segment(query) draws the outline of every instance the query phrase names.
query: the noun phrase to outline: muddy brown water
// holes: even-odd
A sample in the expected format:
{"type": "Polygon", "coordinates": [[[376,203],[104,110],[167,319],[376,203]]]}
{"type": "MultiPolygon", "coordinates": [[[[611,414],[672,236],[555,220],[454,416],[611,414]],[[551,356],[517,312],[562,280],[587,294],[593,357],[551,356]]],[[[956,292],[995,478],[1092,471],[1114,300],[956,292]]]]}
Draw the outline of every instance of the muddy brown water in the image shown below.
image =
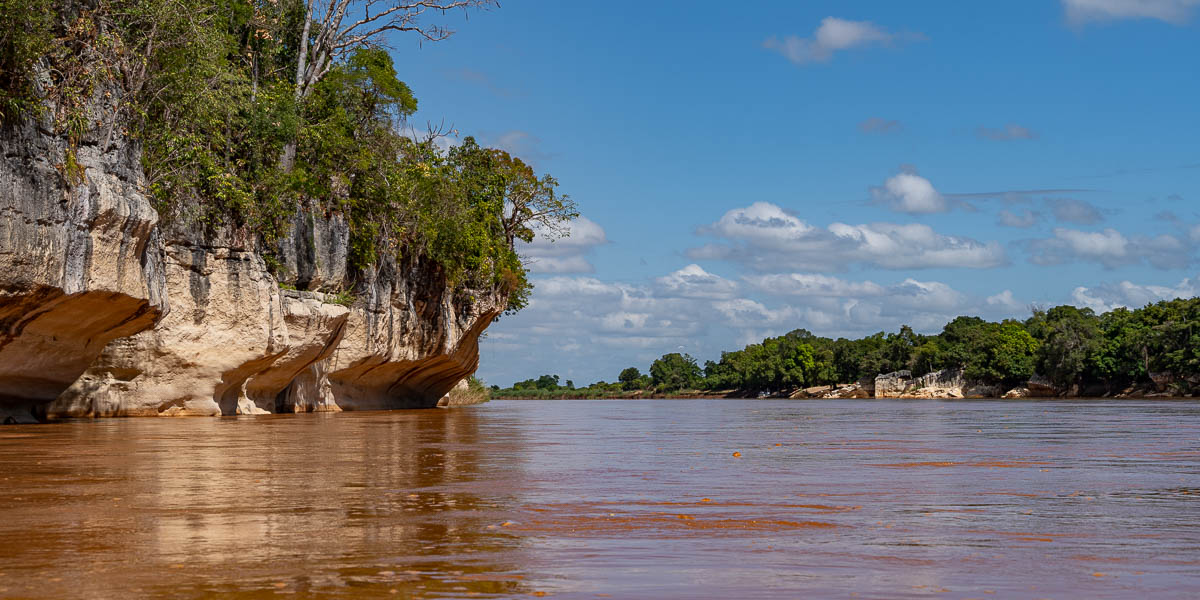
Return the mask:
{"type": "Polygon", "coordinates": [[[0,427],[0,598],[554,597],[559,598],[1192,598],[1200,596],[1200,403],[1193,401],[823,401],[649,400],[645,401],[499,401],[464,409],[202,419],[125,419],[0,427]]]}

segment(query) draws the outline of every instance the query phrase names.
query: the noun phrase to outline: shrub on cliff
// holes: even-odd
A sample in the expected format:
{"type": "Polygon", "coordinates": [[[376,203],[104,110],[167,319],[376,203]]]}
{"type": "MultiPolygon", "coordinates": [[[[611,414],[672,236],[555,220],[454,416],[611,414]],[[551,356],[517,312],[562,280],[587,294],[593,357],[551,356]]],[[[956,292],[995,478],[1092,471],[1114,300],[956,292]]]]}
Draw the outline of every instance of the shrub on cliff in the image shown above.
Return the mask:
{"type": "MultiPolygon", "coordinates": [[[[535,230],[548,235],[565,235],[564,223],[578,215],[570,198],[557,192],[557,181],[501,150],[483,148],[471,137],[446,152],[438,147],[435,133],[417,140],[404,132],[404,120],[417,109],[417,98],[400,77],[390,54],[381,48],[379,35],[396,24],[429,40],[445,39],[451,32],[419,18],[426,9],[479,7],[494,4],[488,0],[417,3],[383,2],[395,12],[375,11],[347,20],[363,3],[353,0],[311,4],[298,0],[89,0],[57,5],[41,0],[0,0],[0,110],[7,116],[38,97],[33,82],[40,67],[55,73],[86,73],[88,77],[56,78],[49,93],[68,91],[78,100],[94,93],[96,80],[120,92],[111,98],[121,113],[120,123],[102,124],[110,134],[140,139],[146,183],[163,217],[255,239],[269,253],[299,206],[313,202],[324,212],[345,214],[350,225],[350,258],[353,268],[365,269],[384,257],[425,257],[436,262],[450,284],[470,288],[499,288],[509,296],[509,309],[521,308],[531,289],[514,244],[531,240],[535,230]]],[[[58,120],[73,127],[79,119],[76,100],[58,120]]]]}

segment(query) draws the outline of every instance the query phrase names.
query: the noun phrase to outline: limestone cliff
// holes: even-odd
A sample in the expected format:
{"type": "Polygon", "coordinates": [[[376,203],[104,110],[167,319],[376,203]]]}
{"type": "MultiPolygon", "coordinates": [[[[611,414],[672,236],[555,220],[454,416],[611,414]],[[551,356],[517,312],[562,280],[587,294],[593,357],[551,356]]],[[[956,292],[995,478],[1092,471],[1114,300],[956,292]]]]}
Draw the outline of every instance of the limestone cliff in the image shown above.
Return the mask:
{"type": "Polygon", "coordinates": [[[158,216],[143,194],[139,147],[132,141],[108,135],[116,123],[114,108],[119,96],[110,92],[107,97],[98,92],[83,110],[89,122],[104,124],[88,131],[73,145],[47,119],[8,124],[0,134],[3,160],[0,164],[0,412],[27,415],[29,410],[59,395],[83,373],[110,341],[149,328],[168,309],[161,242],[156,228],[158,216]]]}
{"type": "Polygon", "coordinates": [[[874,398],[923,398],[946,399],[977,398],[994,398],[1000,396],[1000,387],[965,380],[962,369],[943,369],[914,378],[910,371],[904,370],[880,375],[875,378],[874,398]]]}
{"type": "Polygon", "coordinates": [[[351,273],[346,262],[349,232],[341,217],[304,206],[296,215],[274,271],[283,273],[281,283],[264,260],[259,241],[231,229],[212,231],[190,225],[185,218],[162,221],[145,196],[139,145],[120,135],[115,90],[98,88],[86,112],[92,127],[74,147],[48,123],[31,121],[7,125],[0,133],[4,159],[0,167],[0,418],[179,415],[218,415],[435,406],[440,398],[478,366],[478,337],[504,308],[507,299],[497,290],[467,290],[450,285],[437,264],[419,257],[384,258],[366,272],[351,273]],[[343,290],[336,296],[311,290],[343,290]]]}

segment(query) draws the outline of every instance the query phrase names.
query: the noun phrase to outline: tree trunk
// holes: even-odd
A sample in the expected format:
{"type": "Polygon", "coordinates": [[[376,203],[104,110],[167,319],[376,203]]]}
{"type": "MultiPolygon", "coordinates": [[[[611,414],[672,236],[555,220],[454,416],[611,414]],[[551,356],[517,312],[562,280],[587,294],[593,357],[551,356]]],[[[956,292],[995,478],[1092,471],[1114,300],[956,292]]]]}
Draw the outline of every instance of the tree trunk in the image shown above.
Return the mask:
{"type": "MultiPolygon", "coordinates": [[[[304,94],[305,74],[309,48],[309,37],[313,18],[314,0],[307,0],[305,22],[301,35],[295,79],[294,97],[298,105],[304,94]]],[[[279,161],[281,169],[286,172],[290,172],[294,166],[297,149],[297,141],[293,139],[284,144],[279,161]]]]}

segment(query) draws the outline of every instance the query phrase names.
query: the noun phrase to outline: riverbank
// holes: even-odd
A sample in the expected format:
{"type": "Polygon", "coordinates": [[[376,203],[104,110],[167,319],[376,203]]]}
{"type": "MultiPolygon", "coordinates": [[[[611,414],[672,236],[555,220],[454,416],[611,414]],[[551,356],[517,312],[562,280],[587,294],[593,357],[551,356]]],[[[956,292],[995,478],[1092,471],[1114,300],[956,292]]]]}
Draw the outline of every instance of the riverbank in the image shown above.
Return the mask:
{"type": "Polygon", "coordinates": [[[1157,381],[1114,389],[1101,383],[1078,384],[1065,388],[1058,387],[1045,378],[1036,376],[1017,385],[1009,386],[969,380],[960,369],[946,369],[914,377],[910,371],[900,371],[882,374],[855,383],[774,390],[656,390],[652,389],[630,390],[615,390],[607,388],[492,389],[492,397],[518,400],[655,399],[671,398],[696,399],[932,399],[938,400],[985,399],[1114,398],[1119,399],[1192,398],[1193,393],[1180,393],[1166,382],[1157,381]]]}

